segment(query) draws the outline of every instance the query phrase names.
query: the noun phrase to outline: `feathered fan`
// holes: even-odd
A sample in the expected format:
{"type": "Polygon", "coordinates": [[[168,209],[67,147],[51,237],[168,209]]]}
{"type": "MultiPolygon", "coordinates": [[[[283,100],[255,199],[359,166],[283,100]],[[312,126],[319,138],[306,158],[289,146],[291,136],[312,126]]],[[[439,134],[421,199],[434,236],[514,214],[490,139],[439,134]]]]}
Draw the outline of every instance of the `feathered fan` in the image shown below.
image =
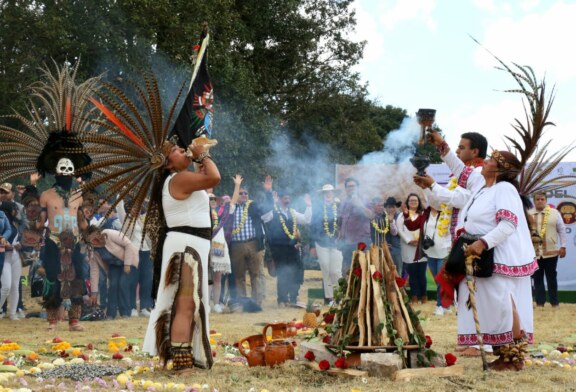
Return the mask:
{"type": "MultiPolygon", "coordinates": [[[[94,191],[100,188],[99,194],[100,198],[111,199],[117,197],[110,210],[114,209],[120,200],[127,198],[131,200],[123,230],[129,232],[133,229],[140,212],[151,194],[156,194],[161,186],[164,176],[163,169],[167,153],[165,149],[171,145],[165,143],[176,106],[183,88],[181,88],[167,115],[164,116],[160,92],[156,78],[147,72],[143,77],[143,86],[129,80],[125,82],[133,91],[138,100],[131,100],[123,90],[111,83],[102,83],[102,87],[98,94],[99,100],[92,98],[92,102],[104,116],[104,120],[93,120],[93,124],[99,127],[101,132],[97,134],[85,134],[81,140],[87,144],[86,151],[93,156],[93,162],[80,172],[91,172],[98,171],[99,175],[82,185],[83,191],[94,191]]],[[[158,230],[148,230],[152,226],[162,226],[162,212],[158,203],[151,202],[148,207],[144,225],[143,237],[148,234],[153,244],[157,243],[158,230]]]]}
{"type": "MultiPolygon", "coordinates": [[[[73,161],[76,169],[90,163],[90,158],[82,152],[82,145],[76,137],[93,130],[93,125],[88,121],[94,108],[89,109],[87,99],[97,88],[98,78],[91,78],[76,86],[75,82],[79,61],[73,66],[66,64],[60,67],[54,62],[54,73],[47,67],[41,69],[43,79],[29,86],[30,96],[26,115],[16,112],[6,117],[17,121],[23,130],[0,124],[0,178],[0,182],[24,175],[29,175],[37,171],[41,174],[54,174],[57,162],[64,154],[73,161]]],[[[89,176],[89,172],[84,172],[85,177],[89,176]]]]}
{"type": "MultiPolygon", "coordinates": [[[[549,179],[545,179],[573,148],[573,143],[549,155],[548,154],[549,141],[543,144],[542,137],[547,126],[556,126],[548,119],[555,95],[554,86],[549,94],[546,93],[545,77],[540,82],[531,67],[523,66],[513,63],[513,69],[488,50],[483,48],[489,53],[500,63],[502,67],[495,67],[510,74],[518,84],[519,89],[504,90],[504,92],[521,93],[527,101],[528,109],[524,100],[525,124],[517,118],[512,126],[520,137],[520,142],[512,137],[506,136],[507,140],[516,151],[523,166],[523,169],[519,176],[520,194],[528,196],[537,192],[549,192],[576,184],[576,176],[572,175],[559,176],[549,179]]],[[[471,37],[477,43],[482,46],[477,40],[471,37]]]]}

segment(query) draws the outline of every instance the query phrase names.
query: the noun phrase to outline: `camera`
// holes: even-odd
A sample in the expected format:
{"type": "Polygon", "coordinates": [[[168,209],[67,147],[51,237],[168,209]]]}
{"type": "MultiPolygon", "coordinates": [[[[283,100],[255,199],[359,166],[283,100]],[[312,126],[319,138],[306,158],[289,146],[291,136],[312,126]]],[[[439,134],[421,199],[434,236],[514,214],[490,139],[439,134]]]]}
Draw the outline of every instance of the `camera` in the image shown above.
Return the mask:
{"type": "Polygon", "coordinates": [[[426,250],[435,245],[435,243],[433,239],[426,235],[423,240],[422,243],[422,247],[425,251],[426,250]]]}

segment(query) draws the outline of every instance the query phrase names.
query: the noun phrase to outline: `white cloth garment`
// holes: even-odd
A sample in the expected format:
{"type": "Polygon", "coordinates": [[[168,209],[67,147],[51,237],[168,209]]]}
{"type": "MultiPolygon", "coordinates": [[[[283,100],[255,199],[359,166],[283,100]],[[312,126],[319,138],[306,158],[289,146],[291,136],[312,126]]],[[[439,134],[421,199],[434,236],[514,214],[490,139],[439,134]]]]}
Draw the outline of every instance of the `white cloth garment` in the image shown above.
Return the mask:
{"type": "MultiPolygon", "coordinates": [[[[167,233],[164,245],[162,258],[161,275],[155,308],[152,310],[143,345],[143,351],[153,355],[157,355],[155,327],[157,319],[166,311],[172,310],[178,285],[165,286],[165,276],[169,260],[175,252],[184,252],[186,247],[193,247],[200,256],[202,264],[202,300],[206,314],[205,330],[209,331],[209,323],[208,316],[210,312],[208,282],[208,258],[212,241],[184,233],[172,231],[167,233]]],[[[209,197],[206,191],[195,191],[185,200],[176,200],[169,193],[169,182],[175,174],[171,174],[165,181],[162,194],[162,200],[166,221],[168,227],[188,226],[201,228],[210,227],[209,197]]],[[[193,358],[202,358],[201,338],[197,324],[192,332],[193,358]]]]}
{"type": "MultiPolygon", "coordinates": [[[[493,345],[512,343],[512,302],[516,307],[520,318],[521,326],[528,338],[529,342],[533,342],[533,317],[530,275],[538,268],[521,200],[515,188],[508,182],[500,182],[490,187],[485,187],[476,192],[461,212],[460,221],[467,233],[482,236],[490,248],[494,248],[494,266],[493,276],[488,278],[476,278],[476,301],[481,329],[485,343],[493,345]]],[[[465,280],[460,285],[458,293],[458,344],[476,344],[476,333],[471,311],[465,305],[469,295],[465,280]]]]}

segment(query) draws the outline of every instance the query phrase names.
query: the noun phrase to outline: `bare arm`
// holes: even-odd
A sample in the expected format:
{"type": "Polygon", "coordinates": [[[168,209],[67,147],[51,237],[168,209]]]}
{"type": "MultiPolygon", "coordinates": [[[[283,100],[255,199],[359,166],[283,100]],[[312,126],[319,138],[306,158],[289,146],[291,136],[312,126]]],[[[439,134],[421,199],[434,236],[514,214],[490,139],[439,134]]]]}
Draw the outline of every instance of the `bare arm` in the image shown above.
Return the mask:
{"type": "Polygon", "coordinates": [[[231,205],[231,207],[236,205],[237,201],[238,201],[240,188],[243,181],[243,177],[241,175],[237,174],[233,177],[233,181],[235,185],[232,197],[230,201],[231,205]]]}
{"type": "Polygon", "coordinates": [[[170,192],[175,199],[182,200],[190,196],[194,191],[203,190],[216,186],[220,181],[221,177],[218,169],[215,163],[209,158],[205,158],[202,162],[206,170],[205,174],[186,171],[180,172],[173,177],[170,183],[170,192]]]}

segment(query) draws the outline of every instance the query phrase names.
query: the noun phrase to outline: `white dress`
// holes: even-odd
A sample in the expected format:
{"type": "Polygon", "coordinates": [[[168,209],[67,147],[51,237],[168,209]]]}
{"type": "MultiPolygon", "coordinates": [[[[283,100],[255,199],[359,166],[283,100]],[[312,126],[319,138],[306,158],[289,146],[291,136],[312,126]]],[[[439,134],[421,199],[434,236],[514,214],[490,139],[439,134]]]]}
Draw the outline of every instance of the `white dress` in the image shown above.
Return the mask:
{"type": "MultiPolygon", "coordinates": [[[[529,342],[533,343],[533,315],[530,277],[537,268],[537,264],[522,203],[517,191],[510,183],[500,182],[490,187],[485,187],[476,192],[461,212],[460,221],[467,233],[482,236],[490,248],[494,248],[494,260],[495,264],[493,275],[488,278],[475,278],[476,288],[476,302],[480,326],[484,343],[492,345],[500,345],[512,343],[512,307],[514,302],[519,315],[521,327],[525,332],[529,342]]],[[[466,279],[460,282],[458,293],[458,344],[463,345],[478,345],[472,312],[465,307],[469,294],[466,279]]]]}
{"type": "MultiPolygon", "coordinates": [[[[173,254],[185,251],[186,247],[193,247],[201,258],[202,275],[202,301],[205,311],[205,322],[202,327],[196,322],[192,339],[194,360],[202,362],[205,356],[202,345],[201,327],[209,333],[209,324],[208,320],[209,308],[208,269],[208,260],[210,249],[210,240],[184,233],[173,231],[169,231],[166,236],[162,257],[161,274],[156,304],[152,311],[143,345],[143,351],[153,355],[158,355],[156,336],[156,323],[162,315],[173,310],[175,298],[178,288],[178,284],[173,284],[166,286],[166,271],[173,254]]],[[[166,180],[163,187],[162,200],[165,217],[168,228],[183,226],[206,228],[211,226],[208,194],[205,190],[193,192],[186,200],[176,200],[169,193],[169,182],[175,174],[171,174],[166,180]]]]}

